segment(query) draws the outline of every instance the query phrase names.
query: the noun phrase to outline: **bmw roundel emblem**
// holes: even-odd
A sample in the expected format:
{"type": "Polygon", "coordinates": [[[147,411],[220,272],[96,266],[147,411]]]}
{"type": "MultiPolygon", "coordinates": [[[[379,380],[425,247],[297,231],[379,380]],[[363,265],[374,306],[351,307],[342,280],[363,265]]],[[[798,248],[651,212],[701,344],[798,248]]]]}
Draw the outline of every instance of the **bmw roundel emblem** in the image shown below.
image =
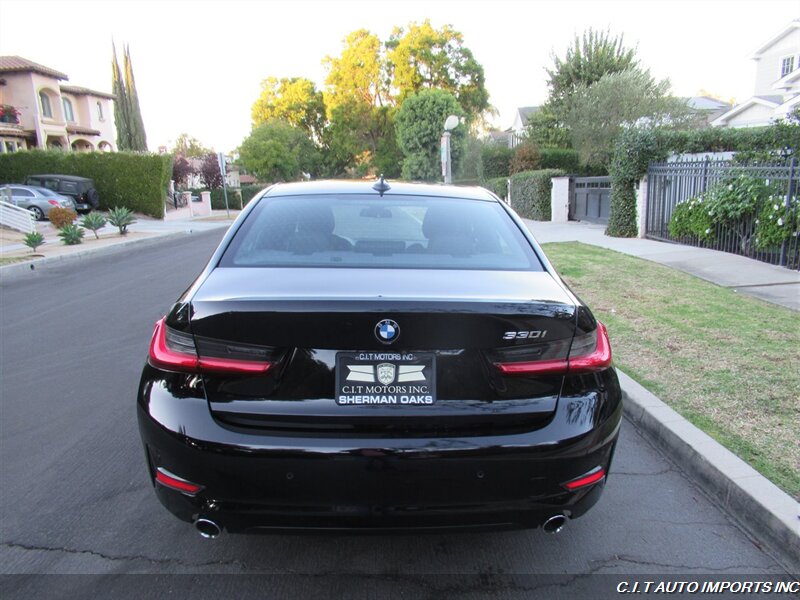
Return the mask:
{"type": "Polygon", "coordinates": [[[392,343],[398,339],[400,334],[400,327],[394,320],[388,319],[383,319],[375,326],[375,334],[378,340],[383,343],[388,344],[392,343]]]}

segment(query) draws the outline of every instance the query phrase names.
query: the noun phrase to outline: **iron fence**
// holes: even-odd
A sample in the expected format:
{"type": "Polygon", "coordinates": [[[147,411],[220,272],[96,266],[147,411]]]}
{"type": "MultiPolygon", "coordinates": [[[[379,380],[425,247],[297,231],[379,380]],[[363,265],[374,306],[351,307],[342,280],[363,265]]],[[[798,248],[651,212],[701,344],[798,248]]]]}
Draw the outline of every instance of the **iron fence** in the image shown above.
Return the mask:
{"type": "Polygon", "coordinates": [[[646,237],[656,240],[674,242],[738,254],[761,261],[800,270],[800,237],[796,230],[780,247],[768,248],[758,248],[754,242],[755,216],[745,218],[731,226],[717,225],[710,242],[693,237],[672,237],[669,231],[669,224],[676,205],[702,194],[718,181],[740,175],[745,175],[763,180],[781,190],[781,201],[787,214],[797,201],[798,160],[794,158],[775,162],[740,165],[730,161],[705,159],[675,162],[651,163],[648,170],[648,180],[646,222],[646,237]]]}

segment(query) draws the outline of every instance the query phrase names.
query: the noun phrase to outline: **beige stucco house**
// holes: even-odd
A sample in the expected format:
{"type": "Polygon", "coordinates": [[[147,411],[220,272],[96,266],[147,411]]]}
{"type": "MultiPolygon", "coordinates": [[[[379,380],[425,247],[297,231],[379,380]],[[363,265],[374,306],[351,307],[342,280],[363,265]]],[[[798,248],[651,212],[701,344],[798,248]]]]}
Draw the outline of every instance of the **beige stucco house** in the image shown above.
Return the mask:
{"type": "Polygon", "coordinates": [[[116,133],[113,111],[114,95],[81,87],[64,84],[69,78],[66,74],[18,56],[0,56],[0,153],[35,148],[57,148],[67,151],[116,151],[116,133]]]}
{"type": "Polygon", "coordinates": [[[720,127],[750,127],[768,125],[775,120],[784,118],[800,104],[800,19],[796,19],[763,44],[750,57],[757,62],[754,95],[713,120],[710,125],[720,127]]]}

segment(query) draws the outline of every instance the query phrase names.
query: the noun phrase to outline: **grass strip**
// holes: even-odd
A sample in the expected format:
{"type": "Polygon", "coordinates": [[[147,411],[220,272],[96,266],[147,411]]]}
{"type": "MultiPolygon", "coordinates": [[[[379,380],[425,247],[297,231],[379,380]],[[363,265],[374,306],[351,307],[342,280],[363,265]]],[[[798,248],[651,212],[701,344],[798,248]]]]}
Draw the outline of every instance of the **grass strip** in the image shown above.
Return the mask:
{"type": "Polygon", "coordinates": [[[571,242],[544,244],[545,252],[565,280],[609,329],[615,364],[693,423],[795,498],[800,499],[800,315],[794,311],[743,295],[666,266],[594,246],[571,242]]]}

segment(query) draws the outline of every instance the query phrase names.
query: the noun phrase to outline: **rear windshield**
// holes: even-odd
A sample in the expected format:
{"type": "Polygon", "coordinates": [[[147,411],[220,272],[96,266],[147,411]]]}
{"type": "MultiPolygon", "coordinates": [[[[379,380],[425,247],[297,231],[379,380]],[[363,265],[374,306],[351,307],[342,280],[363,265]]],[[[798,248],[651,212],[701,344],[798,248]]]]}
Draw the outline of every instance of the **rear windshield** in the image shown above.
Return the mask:
{"type": "Polygon", "coordinates": [[[528,241],[501,206],[494,202],[455,199],[402,196],[385,197],[350,195],[326,195],[322,196],[291,196],[264,198],[250,214],[225,251],[220,263],[224,267],[340,267],[501,270],[543,270],[528,241]]]}

